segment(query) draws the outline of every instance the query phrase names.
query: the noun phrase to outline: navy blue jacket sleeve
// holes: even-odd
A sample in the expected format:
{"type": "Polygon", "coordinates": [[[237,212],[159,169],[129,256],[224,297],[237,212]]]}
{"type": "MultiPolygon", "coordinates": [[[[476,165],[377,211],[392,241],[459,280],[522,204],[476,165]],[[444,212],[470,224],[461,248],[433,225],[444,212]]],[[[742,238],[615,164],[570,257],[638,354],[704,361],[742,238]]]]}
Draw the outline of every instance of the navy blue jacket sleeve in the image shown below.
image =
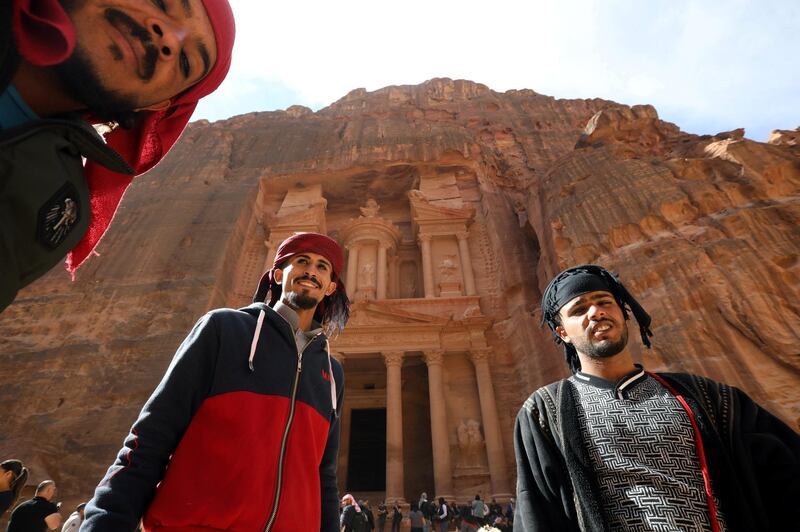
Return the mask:
{"type": "Polygon", "coordinates": [[[340,415],[344,392],[344,375],[342,366],[333,358],[331,362],[337,389],[337,412],[333,416],[325,449],[319,469],[321,496],[321,532],[336,532],[340,531],[339,520],[339,500],[337,482],[337,466],[340,435],[340,415]]]}
{"type": "Polygon", "coordinates": [[[210,389],[218,350],[218,332],[211,313],[199,320],[177,351],[164,377],[142,409],[114,463],[96,489],[94,496],[87,506],[81,532],[123,532],[136,530],[154,495],[157,484],[162,480],[168,462],[194,415],[210,389]]]}

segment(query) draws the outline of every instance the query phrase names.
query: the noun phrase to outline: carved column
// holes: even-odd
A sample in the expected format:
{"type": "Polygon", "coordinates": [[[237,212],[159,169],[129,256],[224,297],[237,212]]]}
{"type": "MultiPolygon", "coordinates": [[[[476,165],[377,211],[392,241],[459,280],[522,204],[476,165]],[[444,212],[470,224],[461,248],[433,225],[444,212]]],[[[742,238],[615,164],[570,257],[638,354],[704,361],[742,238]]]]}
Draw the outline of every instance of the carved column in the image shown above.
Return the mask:
{"type": "Polygon", "coordinates": [[[383,356],[387,370],[387,424],[386,489],[386,501],[387,505],[395,501],[405,504],[403,495],[404,485],[403,440],[402,401],[402,383],[401,370],[403,359],[403,352],[383,352],[383,356]]]}
{"type": "Polygon", "coordinates": [[[456,234],[457,235],[460,257],[466,290],[466,295],[476,295],[476,289],[473,270],[470,255],[468,241],[466,232],[456,234]]]}
{"type": "Polygon", "coordinates": [[[386,299],[387,285],[387,249],[383,243],[379,242],[378,244],[377,259],[377,276],[376,299],[381,300],[386,299]]]}
{"type": "Polygon", "coordinates": [[[452,470],[446,411],[446,402],[444,390],[443,370],[444,352],[440,351],[424,352],[425,359],[428,369],[429,394],[435,489],[435,497],[444,497],[448,501],[453,499],[452,480],[452,470]]]}
{"type": "Polygon", "coordinates": [[[433,276],[432,256],[431,249],[431,236],[420,234],[419,237],[421,248],[423,268],[424,294],[426,298],[431,298],[435,297],[433,276]]]}
{"type": "Polygon", "coordinates": [[[492,497],[499,499],[504,499],[511,496],[508,486],[507,472],[495,397],[488,362],[489,349],[478,349],[470,351],[470,357],[475,367],[484,432],[492,489],[492,497]]]}
{"type": "Polygon", "coordinates": [[[400,283],[400,270],[399,266],[400,262],[398,254],[396,255],[390,260],[391,266],[391,273],[390,277],[391,281],[391,292],[390,297],[395,298],[401,298],[400,283]]]}
{"type": "Polygon", "coordinates": [[[273,243],[270,241],[264,241],[265,246],[267,249],[267,257],[262,271],[266,271],[272,268],[273,263],[277,252],[277,248],[280,243],[273,243]]]}
{"type": "Polygon", "coordinates": [[[355,295],[357,288],[357,283],[358,251],[358,246],[354,242],[349,249],[347,268],[347,276],[346,281],[347,283],[346,290],[350,295],[351,301],[355,295]]]}

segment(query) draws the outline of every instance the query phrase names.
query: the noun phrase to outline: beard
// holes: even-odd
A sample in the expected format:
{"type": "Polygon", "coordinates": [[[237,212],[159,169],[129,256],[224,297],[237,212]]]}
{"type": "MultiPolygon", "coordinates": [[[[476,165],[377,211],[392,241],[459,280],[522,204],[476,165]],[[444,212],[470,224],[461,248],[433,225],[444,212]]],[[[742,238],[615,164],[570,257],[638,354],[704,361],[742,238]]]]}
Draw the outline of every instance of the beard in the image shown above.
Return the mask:
{"type": "Polygon", "coordinates": [[[591,358],[607,358],[612,357],[618,354],[624,349],[627,344],[628,338],[628,333],[627,322],[622,322],[622,331],[619,339],[615,341],[608,340],[594,341],[591,340],[591,333],[589,332],[587,337],[573,338],[573,347],[579,352],[591,358]]]}
{"type": "Polygon", "coordinates": [[[309,310],[315,308],[319,302],[316,299],[306,294],[295,292],[287,292],[285,299],[287,304],[293,308],[299,310],[309,310]]]}
{"type": "Polygon", "coordinates": [[[82,104],[93,113],[104,118],[118,113],[131,112],[137,107],[133,98],[121,95],[114,91],[106,88],[84,50],[76,48],[74,53],[65,61],[53,67],[59,78],[65,91],[74,99],[82,104]]]}
{"type": "MultiPolygon", "coordinates": [[[[66,92],[96,115],[106,118],[122,113],[129,113],[141,106],[134,96],[122,94],[106,87],[96,67],[92,62],[86,49],[78,42],[72,55],[65,61],[53,67],[66,92]]],[[[153,77],[160,52],[155,45],[149,32],[128,15],[116,9],[108,8],[104,15],[107,21],[119,29],[128,33],[134,38],[140,40],[145,49],[145,53],[137,75],[142,81],[147,82],[153,77]]],[[[69,16],[83,4],[79,1],[61,1],[69,16]]],[[[115,61],[123,61],[122,51],[116,46],[112,44],[109,50],[115,61]]]]}

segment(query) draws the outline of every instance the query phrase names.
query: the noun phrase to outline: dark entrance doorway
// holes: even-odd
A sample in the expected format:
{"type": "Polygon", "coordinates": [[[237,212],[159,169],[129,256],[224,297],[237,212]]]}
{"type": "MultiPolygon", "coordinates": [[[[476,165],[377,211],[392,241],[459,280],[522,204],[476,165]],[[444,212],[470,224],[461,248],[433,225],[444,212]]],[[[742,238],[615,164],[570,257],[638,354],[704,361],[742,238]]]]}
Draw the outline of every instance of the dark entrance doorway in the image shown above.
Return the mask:
{"type": "Polygon", "coordinates": [[[352,409],[351,414],[348,465],[346,489],[351,492],[360,492],[381,491],[385,490],[386,456],[386,409],[352,409]]]}

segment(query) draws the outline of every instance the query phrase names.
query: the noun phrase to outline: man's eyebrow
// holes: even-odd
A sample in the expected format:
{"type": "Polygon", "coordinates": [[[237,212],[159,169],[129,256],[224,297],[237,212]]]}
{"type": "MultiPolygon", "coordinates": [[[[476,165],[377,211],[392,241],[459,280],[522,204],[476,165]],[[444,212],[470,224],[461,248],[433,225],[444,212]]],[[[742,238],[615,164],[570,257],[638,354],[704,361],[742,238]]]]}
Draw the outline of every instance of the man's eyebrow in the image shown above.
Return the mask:
{"type": "Polygon", "coordinates": [[[187,18],[191,18],[193,14],[192,6],[191,5],[190,0],[181,0],[181,3],[187,18]]]}
{"type": "Polygon", "coordinates": [[[610,298],[614,296],[610,293],[604,292],[599,292],[589,297],[586,295],[579,296],[579,298],[569,307],[568,311],[569,311],[588,301],[593,301],[604,298],[610,298]]]}
{"type": "Polygon", "coordinates": [[[206,46],[202,41],[198,45],[199,52],[202,59],[204,68],[201,77],[201,79],[205,77],[208,73],[210,69],[210,55],[206,46]]]}

